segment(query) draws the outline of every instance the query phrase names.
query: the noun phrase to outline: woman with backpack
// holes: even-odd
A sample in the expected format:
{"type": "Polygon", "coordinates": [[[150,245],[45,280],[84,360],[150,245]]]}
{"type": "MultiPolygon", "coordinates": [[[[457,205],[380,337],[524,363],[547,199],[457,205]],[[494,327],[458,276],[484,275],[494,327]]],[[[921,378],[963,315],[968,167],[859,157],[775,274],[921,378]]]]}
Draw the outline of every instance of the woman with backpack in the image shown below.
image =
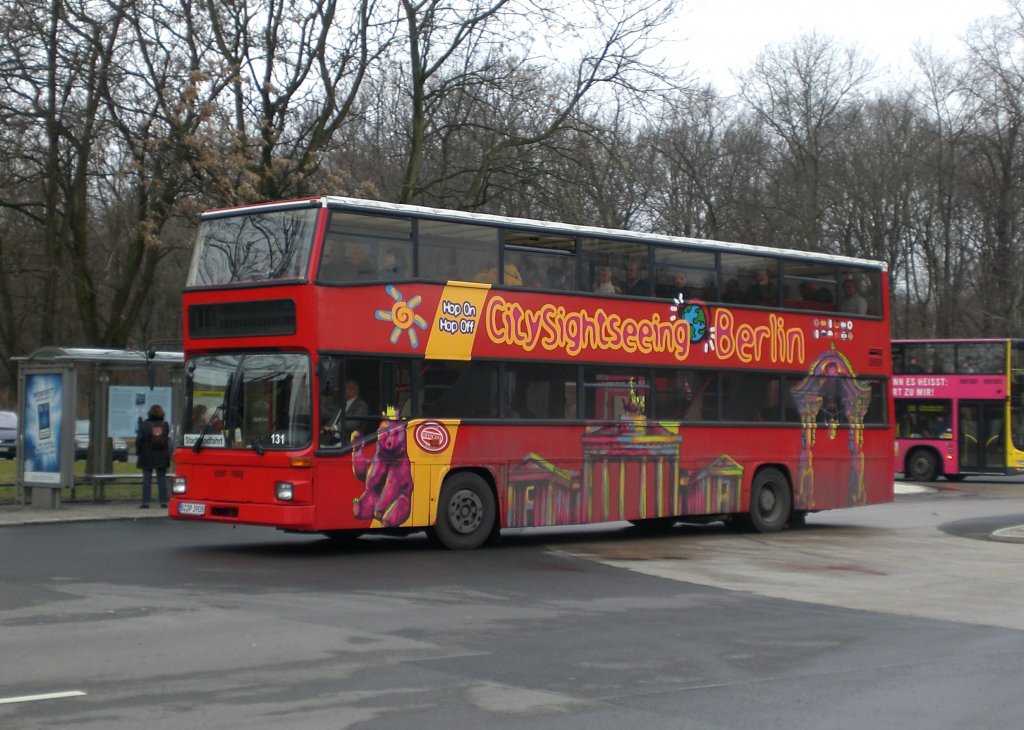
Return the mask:
{"type": "Polygon", "coordinates": [[[140,422],[136,441],[137,465],[142,471],[142,509],[148,509],[150,500],[152,476],[154,469],[156,473],[159,500],[161,508],[166,508],[168,497],[166,475],[170,462],[169,426],[164,419],[164,411],[160,405],[155,404],[148,410],[148,419],[140,422]]]}

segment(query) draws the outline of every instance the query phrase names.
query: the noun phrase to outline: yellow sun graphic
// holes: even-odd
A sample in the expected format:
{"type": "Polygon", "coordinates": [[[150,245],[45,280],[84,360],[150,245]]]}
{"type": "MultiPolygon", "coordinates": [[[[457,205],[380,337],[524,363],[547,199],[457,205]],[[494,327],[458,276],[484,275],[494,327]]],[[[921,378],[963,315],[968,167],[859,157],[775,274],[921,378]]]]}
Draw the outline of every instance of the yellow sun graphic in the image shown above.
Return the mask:
{"type": "Polygon", "coordinates": [[[427,329],[427,321],[413,311],[423,302],[419,294],[405,301],[401,292],[393,285],[388,285],[385,290],[394,302],[390,310],[382,309],[376,310],[375,317],[379,320],[394,323],[389,338],[393,345],[397,343],[403,331],[407,332],[409,343],[414,349],[418,347],[419,337],[413,325],[423,330],[427,329]]]}

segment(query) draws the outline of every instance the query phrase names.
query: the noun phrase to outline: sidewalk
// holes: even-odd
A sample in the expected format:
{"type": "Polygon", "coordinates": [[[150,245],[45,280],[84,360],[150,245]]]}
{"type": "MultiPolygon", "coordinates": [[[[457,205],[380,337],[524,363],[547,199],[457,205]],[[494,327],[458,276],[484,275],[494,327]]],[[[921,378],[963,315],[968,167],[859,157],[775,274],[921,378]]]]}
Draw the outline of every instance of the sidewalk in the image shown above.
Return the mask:
{"type": "Polygon", "coordinates": [[[108,501],[107,502],[77,501],[62,501],[58,509],[50,509],[9,504],[0,505],[0,526],[88,521],[167,518],[167,509],[154,504],[148,509],[140,509],[138,502],[108,501]]]}

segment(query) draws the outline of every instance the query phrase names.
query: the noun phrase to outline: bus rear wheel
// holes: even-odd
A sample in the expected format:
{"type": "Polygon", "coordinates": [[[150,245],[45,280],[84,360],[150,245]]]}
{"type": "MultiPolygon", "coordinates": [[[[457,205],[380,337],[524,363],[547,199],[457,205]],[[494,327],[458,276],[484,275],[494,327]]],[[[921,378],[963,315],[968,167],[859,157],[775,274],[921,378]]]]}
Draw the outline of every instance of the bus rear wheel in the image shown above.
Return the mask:
{"type": "Polygon", "coordinates": [[[915,481],[934,481],[938,473],[938,461],[934,453],[927,449],[917,449],[907,456],[905,471],[905,476],[909,479],[915,481]]]}
{"type": "Polygon", "coordinates": [[[751,487],[749,521],[750,525],[758,532],[765,533],[781,531],[789,520],[792,508],[792,499],[789,482],[782,472],[774,468],[765,468],[758,472],[751,487]]]}
{"type": "Polygon", "coordinates": [[[496,508],[494,495],[488,484],[479,475],[463,472],[446,479],[441,490],[434,535],[446,548],[453,550],[470,550],[478,548],[492,535],[496,522],[496,508]]]}

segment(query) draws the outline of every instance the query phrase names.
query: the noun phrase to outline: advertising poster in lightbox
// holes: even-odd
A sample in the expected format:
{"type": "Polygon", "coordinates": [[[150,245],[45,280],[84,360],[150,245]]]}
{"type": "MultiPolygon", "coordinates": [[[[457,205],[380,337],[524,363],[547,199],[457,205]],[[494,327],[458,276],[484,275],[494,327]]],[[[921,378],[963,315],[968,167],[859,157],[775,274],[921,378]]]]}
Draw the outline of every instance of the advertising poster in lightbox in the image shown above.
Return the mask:
{"type": "Polygon", "coordinates": [[[26,481],[42,484],[60,484],[60,461],[63,415],[63,391],[64,385],[62,373],[37,373],[26,375],[23,421],[23,455],[24,477],[26,481]]]}

